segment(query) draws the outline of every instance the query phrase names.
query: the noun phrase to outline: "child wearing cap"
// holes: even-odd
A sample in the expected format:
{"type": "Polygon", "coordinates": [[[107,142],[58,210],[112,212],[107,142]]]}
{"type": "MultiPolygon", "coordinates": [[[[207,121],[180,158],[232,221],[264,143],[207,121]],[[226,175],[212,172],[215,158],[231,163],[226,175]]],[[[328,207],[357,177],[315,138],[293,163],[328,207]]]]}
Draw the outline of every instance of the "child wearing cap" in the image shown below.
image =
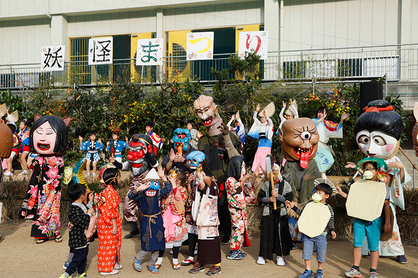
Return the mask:
{"type": "MultiPolygon", "coordinates": [[[[308,201],[304,208],[305,209],[308,204],[312,202],[318,202],[324,204],[329,210],[331,216],[325,229],[323,233],[319,235],[311,238],[304,233],[304,240],[302,258],[305,263],[305,271],[298,277],[303,278],[313,277],[313,272],[311,268],[311,259],[315,247],[316,249],[318,265],[318,269],[316,273],[315,278],[320,278],[324,277],[323,270],[324,265],[326,260],[327,240],[327,227],[332,235],[332,239],[336,239],[336,234],[334,228],[334,214],[331,206],[327,202],[328,198],[332,196],[335,186],[332,182],[326,179],[320,178],[315,179],[316,188],[315,186],[315,192],[312,197],[313,200],[308,201]]],[[[286,200],[286,206],[294,210],[297,214],[301,215],[303,210],[297,207],[290,201],[286,200]]]]}
{"type": "MultiPolygon", "coordinates": [[[[353,259],[353,266],[349,271],[345,273],[345,277],[361,277],[360,265],[362,254],[362,248],[365,237],[367,237],[369,250],[370,250],[370,277],[377,278],[378,276],[376,271],[379,258],[379,243],[382,225],[382,221],[381,216],[372,221],[368,221],[356,218],[354,218],[353,229],[354,236],[353,259]]],[[[381,167],[388,169],[388,167],[382,158],[365,158],[357,163],[357,166],[363,170],[363,177],[372,181],[376,181],[380,182],[378,169],[381,167]]],[[[386,195],[383,210],[385,216],[384,231],[387,232],[391,229],[390,224],[390,208],[389,204],[390,196],[389,188],[385,184],[386,190],[386,195]]],[[[347,199],[348,194],[342,191],[340,187],[336,187],[338,194],[347,199]]]]}

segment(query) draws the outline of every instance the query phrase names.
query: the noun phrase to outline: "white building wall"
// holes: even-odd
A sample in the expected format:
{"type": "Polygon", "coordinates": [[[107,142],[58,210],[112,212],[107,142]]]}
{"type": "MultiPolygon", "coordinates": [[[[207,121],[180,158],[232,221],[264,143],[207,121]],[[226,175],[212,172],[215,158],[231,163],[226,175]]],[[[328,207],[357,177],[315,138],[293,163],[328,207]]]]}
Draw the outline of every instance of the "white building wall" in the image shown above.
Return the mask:
{"type": "Polygon", "coordinates": [[[396,44],[397,40],[398,16],[398,1],[394,0],[362,0],[338,1],[294,0],[284,0],[284,16],[282,30],[282,50],[306,49],[363,46],[373,45],[396,44]]]}
{"type": "Polygon", "coordinates": [[[48,18],[42,19],[20,20],[15,22],[11,21],[0,21],[0,65],[36,63],[40,63],[42,46],[51,45],[51,40],[50,19],[48,18]]]}
{"type": "Polygon", "coordinates": [[[68,38],[112,35],[148,32],[156,32],[157,25],[156,16],[156,10],[152,10],[150,11],[140,11],[125,13],[115,13],[103,14],[85,15],[69,17],[68,22],[68,38]]]}
{"type": "MultiPolygon", "coordinates": [[[[47,12],[47,4],[48,0],[0,0],[0,17],[8,17],[12,18],[14,17],[18,18],[23,16],[24,17],[31,17],[46,16],[47,12]]],[[[63,2],[65,1],[60,1],[63,2]]]]}
{"type": "Polygon", "coordinates": [[[164,11],[164,27],[165,31],[191,30],[195,29],[212,28],[241,25],[254,24],[262,24],[262,18],[263,4],[262,0],[257,2],[249,2],[209,6],[203,6],[169,9],[164,11]]]}

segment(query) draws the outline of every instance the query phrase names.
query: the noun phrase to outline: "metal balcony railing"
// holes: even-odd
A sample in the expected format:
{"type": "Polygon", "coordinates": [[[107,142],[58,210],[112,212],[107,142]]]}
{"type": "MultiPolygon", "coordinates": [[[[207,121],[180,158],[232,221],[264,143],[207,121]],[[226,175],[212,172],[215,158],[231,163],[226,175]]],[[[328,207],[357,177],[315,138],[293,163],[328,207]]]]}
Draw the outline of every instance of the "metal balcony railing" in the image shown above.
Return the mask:
{"type": "MultiPolygon", "coordinates": [[[[342,48],[296,50],[269,52],[268,59],[260,62],[259,67],[264,69],[263,80],[268,81],[283,80],[290,81],[331,79],[355,79],[380,76],[386,76],[388,81],[418,81],[418,43],[412,44],[388,45],[342,48]]],[[[228,61],[229,54],[215,54],[213,60],[187,61],[185,56],[176,56],[164,57],[163,66],[135,66],[135,59],[115,59],[112,65],[89,66],[87,61],[65,62],[64,71],[58,72],[41,72],[40,64],[24,64],[0,65],[0,89],[35,88],[53,80],[53,86],[70,86],[74,84],[87,85],[117,82],[120,77],[130,82],[145,83],[161,82],[165,80],[172,81],[182,81],[188,79],[207,81],[216,80],[211,73],[211,67],[220,70],[230,68],[228,61]]],[[[228,77],[233,78],[233,72],[228,77]]]]}

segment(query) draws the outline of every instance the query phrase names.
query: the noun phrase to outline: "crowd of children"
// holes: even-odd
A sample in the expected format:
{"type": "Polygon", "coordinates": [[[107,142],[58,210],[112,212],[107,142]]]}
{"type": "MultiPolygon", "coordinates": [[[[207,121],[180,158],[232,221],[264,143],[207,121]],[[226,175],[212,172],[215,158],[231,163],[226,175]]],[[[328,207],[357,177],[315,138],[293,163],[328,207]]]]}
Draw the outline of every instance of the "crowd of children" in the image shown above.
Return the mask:
{"type": "MultiPolygon", "coordinates": [[[[323,223],[319,231],[312,232],[301,227],[303,235],[303,258],[306,270],[298,277],[303,278],[314,277],[311,260],[315,250],[318,263],[315,278],[323,278],[327,249],[327,233],[334,240],[337,236],[334,229],[334,213],[327,200],[337,193],[346,199],[348,195],[325,178],[317,178],[314,185],[315,189],[311,199],[302,207],[294,205],[294,193],[291,186],[282,176],[281,164],[275,164],[267,174],[266,156],[271,152],[271,138],[273,134],[273,125],[269,115],[258,105],[254,115],[254,124],[248,135],[260,140],[251,173],[247,174],[243,155],[230,156],[222,184],[218,184],[207,164],[204,153],[196,150],[200,135],[193,120],[187,123],[187,129],[176,129],[172,142],[175,147],[164,159],[160,167],[154,157],[147,171],[141,172],[140,179],[129,188],[127,199],[139,208],[140,231],[131,231],[131,237],[140,232],[141,249],[133,259],[133,268],[141,273],[143,264],[149,254],[147,269],[154,274],[159,273],[163,260],[165,249],[171,249],[173,270],[177,270],[182,266],[193,266],[188,272],[193,274],[203,272],[206,264],[212,267],[205,273],[210,276],[221,273],[221,261],[219,219],[220,188],[225,191],[231,226],[230,250],[226,257],[230,260],[240,260],[248,255],[240,249],[251,245],[247,234],[247,204],[258,204],[262,209],[260,245],[257,264],[262,265],[276,256],[276,265],[286,266],[285,257],[290,254],[293,244],[289,229],[288,214],[291,210],[305,219],[315,211],[323,223]],[[186,241],[189,246],[188,257],[179,263],[180,248],[186,241]],[[266,179],[256,194],[254,185],[258,173],[266,179]]],[[[99,179],[104,188],[100,194],[94,194],[80,183],[70,183],[68,187],[69,197],[73,201],[69,213],[69,240],[70,254],[65,265],[66,270],[59,278],[69,277],[77,271],[79,277],[88,277],[85,273],[90,240],[94,240],[96,228],[99,244],[97,255],[100,275],[118,274],[123,267],[121,260],[122,228],[119,208],[121,200],[117,192],[121,175],[118,169],[127,168],[122,161],[122,152],[130,143],[119,140],[119,131],[115,130],[105,148],[100,138],[96,140],[96,132],[90,131],[88,140],[83,143],[83,137],[79,137],[80,149],[86,151],[87,176],[90,176],[90,163],[93,167],[92,177],[96,176],[96,166],[100,151],[105,150],[109,152],[112,164],[107,164],[100,170],[99,179]]],[[[377,277],[377,267],[379,256],[379,237],[382,226],[385,233],[390,230],[389,188],[385,185],[387,193],[384,204],[383,221],[380,216],[371,222],[355,218],[353,227],[354,235],[353,266],[344,276],[349,277],[360,277],[361,249],[366,236],[370,253],[370,277],[377,277]]],[[[24,119],[20,124],[20,131],[15,137],[15,156],[19,156],[24,175],[28,173],[29,136],[28,122],[24,119]]],[[[371,181],[379,181],[378,169],[388,165],[380,158],[368,158],[358,163],[358,167],[366,173],[371,172],[371,181]]],[[[153,131],[154,123],[146,123],[146,129],[150,148],[148,152],[138,145],[147,155],[155,155],[165,141],[153,131]]],[[[238,113],[228,124],[228,130],[234,131],[243,144],[245,139],[244,127],[238,113]]],[[[286,114],[288,118],[298,117],[296,102],[292,102],[286,114]]],[[[11,175],[11,163],[7,162],[5,175],[11,175]]],[[[16,127],[12,118],[8,116],[10,128],[16,127]]],[[[145,141],[143,137],[137,136],[135,142],[145,141]]],[[[61,239],[58,226],[56,241],[61,239]]],[[[40,238],[37,244],[48,240],[40,238]]],[[[284,102],[281,117],[286,107],[284,102]]],[[[39,164],[42,159],[37,159],[35,164],[39,164]]],[[[55,164],[63,164],[59,159],[55,164]]]]}

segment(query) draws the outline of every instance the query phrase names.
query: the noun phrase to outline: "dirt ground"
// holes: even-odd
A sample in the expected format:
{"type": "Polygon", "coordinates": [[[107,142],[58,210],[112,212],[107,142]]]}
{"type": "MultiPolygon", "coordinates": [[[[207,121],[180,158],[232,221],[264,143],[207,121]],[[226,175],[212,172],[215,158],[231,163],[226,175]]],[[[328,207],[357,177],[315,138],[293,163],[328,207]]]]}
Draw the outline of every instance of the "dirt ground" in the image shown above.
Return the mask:
{"type": "MultiPolygon", "coordinates": [[[[39,245],[35,244],[34,239],[30,237],[30,223],[0,223],[0,232],[3,240],[0,244],[0,277],[59,277],[64,271],[62,266],[67,257],[69,251],[68,242],[68,233],[66,229],[62,229],[63,243],[57,243],[49,241],[39,245]]],[[[233,261],[225,259],[230,247],[222,244],[222,272],[219,277],[297,277],[304,269],[301,249],[294,250],[285,258],[286,266],[277,266],[273,261],[269,261],[263,266],[256,264],[259,246],[259,238],[251,238],[252,246],[243,249],[249,255],[241,261],[233,261]]],[[[325,266],[325,277],[343,277],[344,272],[350,268],[352,263],[352,243],[345,241],[329,240],[328,244],[327,259],[325,266]]],[[[402,278],[407,277],[418,277],[418,246],[406,245],[406,255],[409,261],[407,265],[401,265],[389,258],[380,258],[378,272],[380,277],[402,278]]],[[[150,277],[154,275],[144,269],[142,273],[135,272],[132,265],[134,256],[140,249],[140,242],[138,238],[122,240],[121,262],[124,267],[117,276],[122,277],[150,277]]],[[[171,257],[167,250],[160,272],[159,277],[176,277],[193,276],[187,272],[191,267],[182,267],[178,270],[173,270],[171,266],[171,257]]],[[[101,277],[97,269],[97,258],[98,240],[90,244],[87,273],[89,277],[101,277]]],[[[363,277],[368,277],[369,259],[362,258],[361,268],[364,272],[363,277]]],[[[183,246],[179,257],[180,261],[187,257],[188,246],[183,246]]],[[[195,277],[208,277],[203,273],[198,273],[195,277]]],[[[123,229],[123,236],[130,232],[123,229]]],[[[316,263],[314,259],[314,269],[316,269],[316,263]]]]}
{"type": "MultiPolygon", "coordinates": [[[[68,233],[65,227],[62,228],[63,242],[58,244],[52,241],[37,245],[34,239],[30,237],[31,222],[20,222],[16,223],[0,223],[0,234],[3,240],[0,244],[0,277],[59,277],[65,270],[61,267],[67,258],[69,250],[68,243],[68,233]]],[[[243,248],[244,252],[248,253],[247,257],[239,261],[225,259],[229,249],[229,245],[222,245],[222,272],[218,277],[298,277],[304,270],[304,264],[302,258],[302,245],[285,258],[286,266],[277,266],[274,261],[269,261],[263,266],[256,264],[259,247],[259,237],[251,238],[252,246],[243,248]]],[[[338,235],[336,240],[328,240],[327,260],[324,271],[326,277],[344,277],[344,272],[349,270],[352,264],[352,243],[338,240],[338,235]]],[[[418,246],[412,245],[405,245],[406,255],[409,261],[407,265],[401,265],[389,258],[380,258],[378,269],[379,277],[386,278],[395,278],[418,277],[418,246]]],[[[155,276],[146,270],[146,260],[144,264],[142,274],[135,271],[132,265],[134,256],[140,251],[140,242],[139,238],[127,239],[122,239],[121,262],[124,267],[117,276],[122,277],[150,277],[155,276]]],[[[176,277],[193,276],[187,272],[191,267],[182,267],[178,270],[173,270],[171,266],[171,256],[167,250],[165,256],[159,276],[172,278],[176,277]]],[[[97,238],[90,246],[88,260],[87,274],[90,278],[101,277],[97,269],[97,255],[98,243],[97,238]]],[[[362,258],[361,269],[364,277],[368,277],[368,272],[370,265],[370,259],[362,258]]],[[[188,246],[182,246],[179,262],[187,257],[188,246]]],[[[123,226],[123,237],[129,232],[128,227],[123,226]]],[[[317,264],[314,257],[312,266],[315,272],[317,264]]],[[[127,179],[129,172],[122,171],[122,176],[127,179]]],[[[208,277],[203,273],[198,273],[195,277],[208,277]]],[[[338,183],[341,178],[336,176],[333,182],[338,183]]],[[[13,178],[17,178],[18,170],[13,178]]]]}

